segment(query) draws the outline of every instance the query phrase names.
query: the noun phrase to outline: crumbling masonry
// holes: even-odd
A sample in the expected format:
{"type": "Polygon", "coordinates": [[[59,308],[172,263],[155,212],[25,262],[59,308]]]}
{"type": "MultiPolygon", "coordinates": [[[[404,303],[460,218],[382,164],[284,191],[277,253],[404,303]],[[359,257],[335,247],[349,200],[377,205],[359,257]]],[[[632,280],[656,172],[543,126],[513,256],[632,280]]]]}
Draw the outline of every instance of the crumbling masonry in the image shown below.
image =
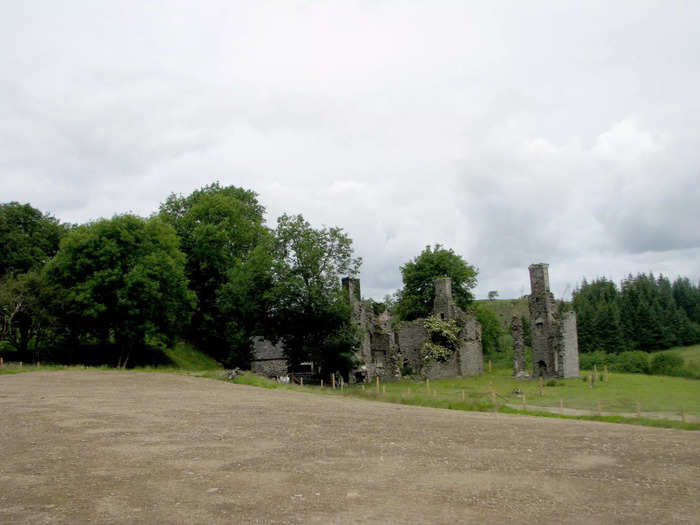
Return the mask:
{"type": "MultiPolygon", "coordinates": [[[[361,300],[360,279],[346,277],[341,281],[352,310],[352,321],[359,329],[361,336],[359,345],[355,350],[355,356],[360,364],[346,379],[351,383],[369,381],[377,377],[383,380],[402,378],[402,369],[427,378],[437,378],[475,375],[483,372],[483,356],[481,338],[481,326],[473,314],[462,311],[453,300],[451,278],[436,279],[433,314],[445,320],[456,320],[461,327],[459,338],[461,344],[446,361],[423,362],[423,344],[429,338],[424,319],[401,323],[395,326],[388,312],[376,315],[371,305],[361,300]]],[[[287,366],[282,343],[275,345],[262,338],[255,338],[252,371],[276,377],[286,374],[287,366]]]]}
{"type": "Polygon", "coordinates": [[[376,376],[385,379],[400,378],[402,367],[426,378],[435,378],[476,375],[483,372],[483,356],[481,340],[481,326],[473,314],[464,312],[455,303],[452,296],[452,283],[450,278],[436,279],[433,313],[446,320],[457,320],[462,326],[460,334],[461,344],[448,360],[424,364],[422,348],[428,337],[424,319],[419,319],[392,327],[391,319],[386,312],[376,317],[371,309],[360,300],[359,280],[347,278],[342,281],[353,309],[353,321],[362,329],[363,337],[357,356],[364,364],[354,374],[354,381],[368,380],[376,376]]]}
{"type": "Polygon", "coordinates": [[[529,266],[531,293],[528,298],[532,344],[532,360],[533,368],[532,377],[549,377],[566,378],[579,376],[579,364],[576,317],[575,311],[563,311],[563,303],[557,303],[549,288],[548,264],[538,263],[529,266]]]}

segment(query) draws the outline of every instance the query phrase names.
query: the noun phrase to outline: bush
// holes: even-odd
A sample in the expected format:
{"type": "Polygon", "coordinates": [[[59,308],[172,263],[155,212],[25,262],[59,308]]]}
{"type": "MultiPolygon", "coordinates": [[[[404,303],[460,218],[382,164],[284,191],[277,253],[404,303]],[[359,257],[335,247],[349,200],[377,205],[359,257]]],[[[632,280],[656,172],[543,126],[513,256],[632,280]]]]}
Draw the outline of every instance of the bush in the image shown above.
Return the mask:
{"type": "Polygon", "coordinates": [[[607,365],[610,369],[617,361],[619,355],[613,354],[609,354],[601,350],[598,350],[593,352],[581,353],[579,357],[579,365],[582,370],[592,370],[595,364],[600,369],[607,365]]]}
{"type": "Polygon", "coordinates": [[[8,353],[17,351],[16,347],[11,344],[10,342],[6,341],[0,341],[0,355],[5,356],[7,356],[8,353]]]}
{"type": "Polygon", "coordinates": [[[608,365],[611,371],[631,373],[650,373],[649,355],[642,351],[627,351],[617,355],[613,362],[608,365]]]}
{"type": "Polygon", "coordinates": [[[650,373],[656,375],[660,375],[679,376],[684,375],[684,361],[682,357],[678,355],[669,353],[662,353],[654,355],[651,360],[650,369],[650,373]]]}

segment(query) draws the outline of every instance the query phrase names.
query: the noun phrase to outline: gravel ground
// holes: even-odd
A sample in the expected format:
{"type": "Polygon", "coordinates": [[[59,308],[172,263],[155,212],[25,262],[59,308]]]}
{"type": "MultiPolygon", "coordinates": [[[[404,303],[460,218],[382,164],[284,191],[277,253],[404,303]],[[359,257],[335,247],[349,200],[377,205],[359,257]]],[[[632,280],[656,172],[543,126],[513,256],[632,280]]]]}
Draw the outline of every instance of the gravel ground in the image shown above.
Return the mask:
{"type": "Polygon", "coordinates": [[[366,523],[673,523],[700,523],[700,433],[603,423],[452,411],[379,403],[319,395],[252,388],[212,380],[168,374],[95,371],[55,371],[0,376],[0,523],[366,523]]]}

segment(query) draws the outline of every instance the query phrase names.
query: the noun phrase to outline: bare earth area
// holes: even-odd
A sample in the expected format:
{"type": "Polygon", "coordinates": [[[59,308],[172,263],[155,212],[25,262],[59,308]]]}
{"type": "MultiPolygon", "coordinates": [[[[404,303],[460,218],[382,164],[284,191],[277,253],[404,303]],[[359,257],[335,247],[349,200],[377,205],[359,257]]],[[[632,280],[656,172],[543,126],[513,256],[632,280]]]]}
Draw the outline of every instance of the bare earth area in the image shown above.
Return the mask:
{"type": "Polygon", "coordinates": [[[366,523],[465,523],[469,522],[592,523],[698,523],[700,519],[700,433],[622,425],[428,409],[233,385],[213,380],[166,374],[92,371],[60,371],[0,376],[0,523],[366,523]]]}

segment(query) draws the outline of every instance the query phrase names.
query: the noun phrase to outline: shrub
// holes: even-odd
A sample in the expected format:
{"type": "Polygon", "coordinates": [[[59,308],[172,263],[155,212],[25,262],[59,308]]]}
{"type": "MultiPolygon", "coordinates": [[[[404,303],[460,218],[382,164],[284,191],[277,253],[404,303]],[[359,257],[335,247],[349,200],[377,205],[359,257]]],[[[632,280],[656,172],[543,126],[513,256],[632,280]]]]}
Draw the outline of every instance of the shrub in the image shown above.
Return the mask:
{"type": "Polygon", "coordinates": [[[684,375],[684,361],[682,357],[678,355],[670,353],[660,353],[653,356],[651,360],[650,369],[650,374],[661,375],[679,376],[684,375]]]}
{"type": "Polygon", "coordinates": [[[618,372],[635,373],[650,373],[649,358],[648,354],[642,351],[627,351],[617,355],[615,360],[608,365],[610,370],[618,372]]]}
{"type": "Polygon", "coordinates": [[[599,369],[601,369],[606,365],[610,368],[612,368],[618,357],[616,354],[609,354],[601,350],[598,350],[593,352],[581,353],[579,359],[580,368],[586,370],[592,370],[596,364],[599,369]]]}

